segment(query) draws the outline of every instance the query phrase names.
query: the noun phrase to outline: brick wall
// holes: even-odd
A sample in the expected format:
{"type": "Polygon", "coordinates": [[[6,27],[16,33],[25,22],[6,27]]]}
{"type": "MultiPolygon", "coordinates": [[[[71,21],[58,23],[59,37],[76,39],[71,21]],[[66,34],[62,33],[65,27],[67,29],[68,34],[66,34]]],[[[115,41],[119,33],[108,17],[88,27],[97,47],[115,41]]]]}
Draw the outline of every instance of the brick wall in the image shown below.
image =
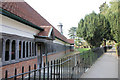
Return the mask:
{"type": "MultiPolygon", "coordinates": [[[[48,55],[47,57],[48,61],[53,61],[53,60],[61,58],[63,56],[65,55],[63,54],[70,52],[70,50],[66,50],[66,52],[64,51],[52,54],[48,55]]],[[[46,56],[43,56],[43,61],[46,62],[46,56]]]]}
{"type": "MultiPolygon", "coordinates": [[[[34,64],[38,64],[37,63],[37,58],[29,60],[26,61],[23,61],[18,63],[7,65],[2,67],[2,78],[5,78],[5,72],[7,69],[8,73],[8,77],[15,75],[14,74],[15,67],[17,70],[17,74],[22,73],[22,66],[24,66],[24,72],[27,72],[29,68],[29,64],[31,66],[31,70],[35,69],[34,68],[34,64]]],[[[38,65],[36,65],[36,66],[37,66],[38,65]]],[[[21,77],[21,76],[20,75],[20,77],[21,77]]]]}
{"type": "MultiPolygon", "coordinates": [[[[8,77],[15,75],[14,74],[15,67],[17,70],[17,74],[22,73],[22,66],[24,66],[24,72],[28,72],[29,66],[30,65],[31,66],[31,70],[35,69],[34,68],[34,64],[37,64],[37,58],[36,58],[34,59],[33,59],[25,61],[19,62],[20,63],[11,64],[1,67],[0,68],[2,68],[2,78],[5,78],[5,72],[7,69],[8,73],[8,77]]],[[[70,52],[70,50],[65,50],[67,51],[63,51],[61,52],[48,55],[48,61],[49,61],[61,58],[63,56],[65,55],[63,54],[70,52]]],[[[44,62],[46,62],[46,56],[44,56],[43,59],[44,62]]],[[[20,77],[21,77],[21,76],[20,75],[20,77]]]]}

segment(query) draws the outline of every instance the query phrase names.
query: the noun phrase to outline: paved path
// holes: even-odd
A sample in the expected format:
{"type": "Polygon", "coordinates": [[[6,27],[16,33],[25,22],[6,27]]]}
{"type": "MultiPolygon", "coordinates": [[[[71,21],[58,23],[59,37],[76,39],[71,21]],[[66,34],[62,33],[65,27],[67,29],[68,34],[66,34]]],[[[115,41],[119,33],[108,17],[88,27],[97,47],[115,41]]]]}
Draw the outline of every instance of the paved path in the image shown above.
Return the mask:
{"type": "Polygon", "coordinates": [[[118,78],[118,58],[115,51],[115,48],[113,48],[106,53],[101,56],[89,70],[80,77],[82,78],[118,78]]]}
{"type": "Polygon", "coordinates": [[[118,75],[119,79],[120,80],[120,57],[119,55],[118,62],[118,74],[119,76],[118,75]]]}

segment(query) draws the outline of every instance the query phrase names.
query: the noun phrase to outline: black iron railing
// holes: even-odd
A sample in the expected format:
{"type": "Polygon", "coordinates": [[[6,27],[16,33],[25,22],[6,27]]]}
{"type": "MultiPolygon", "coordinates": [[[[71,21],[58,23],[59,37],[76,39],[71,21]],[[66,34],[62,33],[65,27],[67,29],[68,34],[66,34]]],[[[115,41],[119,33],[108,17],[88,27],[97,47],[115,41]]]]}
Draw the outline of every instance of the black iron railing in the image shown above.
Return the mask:
{"type": "Polygon", "coordinates": [[[14,74],[15,72],[14,76],[8,77],[8,73],[9,73],[6,69],[5,76],[5,80],[13,79],[16,80],[18,79],[23,80],[27,79],[28,80],[57,80],[55,79],[60,80],[66,78],[80,78],[82,74],[88,70],[100,56],[104,53],[103,48],[95,48],[97,49],[93,49],[82,53],[71,55],[72,56],[65,57],[61,59],[48,62],[43,64],[39,64],[39,65],[34,64],[34,70],[31,70],[31,66],[29,64],[29,70],[28,72],[24,72],[24,65],[22,68],[22,73],[18,74],[17,73],[17,69],[15,68],[14,74]]]}

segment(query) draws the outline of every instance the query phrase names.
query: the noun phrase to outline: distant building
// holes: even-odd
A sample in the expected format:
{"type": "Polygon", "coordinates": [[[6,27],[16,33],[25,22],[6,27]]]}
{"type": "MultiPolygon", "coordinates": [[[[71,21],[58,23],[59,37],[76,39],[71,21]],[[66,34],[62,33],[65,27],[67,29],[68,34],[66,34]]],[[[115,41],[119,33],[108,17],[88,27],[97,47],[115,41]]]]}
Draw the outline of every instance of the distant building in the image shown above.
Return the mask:
{"type": "Polygon", "coordinates": [[[39,65],[41,63],[53,60],[63,56],[64,54],[69,52],[73,50],[74,46],[71,45],[74,45],[74,40],[70,40],[68,39],[63,35],[54,27],[45,19],[39,14],[30,6],[25,2],[3,2],[1,7],[0,8],[0,13],[2,22],[0,25],[1,28],[2,26],[2,30],[0,30],[0,34],[2,34],[2,38],[0,38],[0,42],[2,49],[1,51],[0,49],[0,55],[1,55],[0,59],[2,63],[1,65],[0,63],[0,68],[2,68],[2,75],[3,79],[5,76],[5,72],[6,70],[9,72],[7,77],[15,75],[14,74],[14,70],[15,68],[19,69],[17,73],[21,73],[22,66],[24,66],[25,70],[24,72],[28,71],[28,66],[31,65],[31,69],[33,69],[33,65],[35,64],[39,65]]]}
{"type": "Polygon", "coordinates": [[[78,48],[88,48],[90,46],[88,44],[84,39],[80,37],[76,37],[75,42],[76,44],[74,45],[78,48]]]}

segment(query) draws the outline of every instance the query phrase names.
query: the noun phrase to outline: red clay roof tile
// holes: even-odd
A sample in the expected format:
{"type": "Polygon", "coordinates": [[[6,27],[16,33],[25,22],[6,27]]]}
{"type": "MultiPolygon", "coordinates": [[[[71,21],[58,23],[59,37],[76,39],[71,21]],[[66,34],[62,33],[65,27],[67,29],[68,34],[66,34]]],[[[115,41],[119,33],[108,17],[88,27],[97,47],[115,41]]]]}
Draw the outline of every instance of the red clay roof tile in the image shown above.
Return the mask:
{"type": "Polygon", "coordinates": [[[49,33],[52,27],[53,26],[40,26],[45,30],[37,34],[40,36],[49,36],[49,33]]]}
{"type": "Polygon", "coordinates": [[[68,43],[74,44],[74,39],[67,39],[68,41],[68,43]]]}
{"type": "Polygon", "coordinates": [[[48,31],[50,30],[50,26],[52,26],[53,27],[54,35],[58,38],[66,42],[70,42],[71,41],[67,40],[67,38],[63,35],[54,27],[45,19],[38,13],[30,6],[25,2],[2,2],[2,9],[3,9],[12,13],[13,14],[18,16],[36,25],[44,28],[46,30],[44,31],[39,33],[40,36],[46,36],[50,33],[48,31]],[[45,27],[46,26],[48,27],[45,27]]]}
{"type": "Polygon", "coordinates": [[[2,7],[3,9],[8,11],[26,20],[38,26],[50,26],[52,25],[39,14],[30,6],[25,2],[2,2],[2,7]]]}

